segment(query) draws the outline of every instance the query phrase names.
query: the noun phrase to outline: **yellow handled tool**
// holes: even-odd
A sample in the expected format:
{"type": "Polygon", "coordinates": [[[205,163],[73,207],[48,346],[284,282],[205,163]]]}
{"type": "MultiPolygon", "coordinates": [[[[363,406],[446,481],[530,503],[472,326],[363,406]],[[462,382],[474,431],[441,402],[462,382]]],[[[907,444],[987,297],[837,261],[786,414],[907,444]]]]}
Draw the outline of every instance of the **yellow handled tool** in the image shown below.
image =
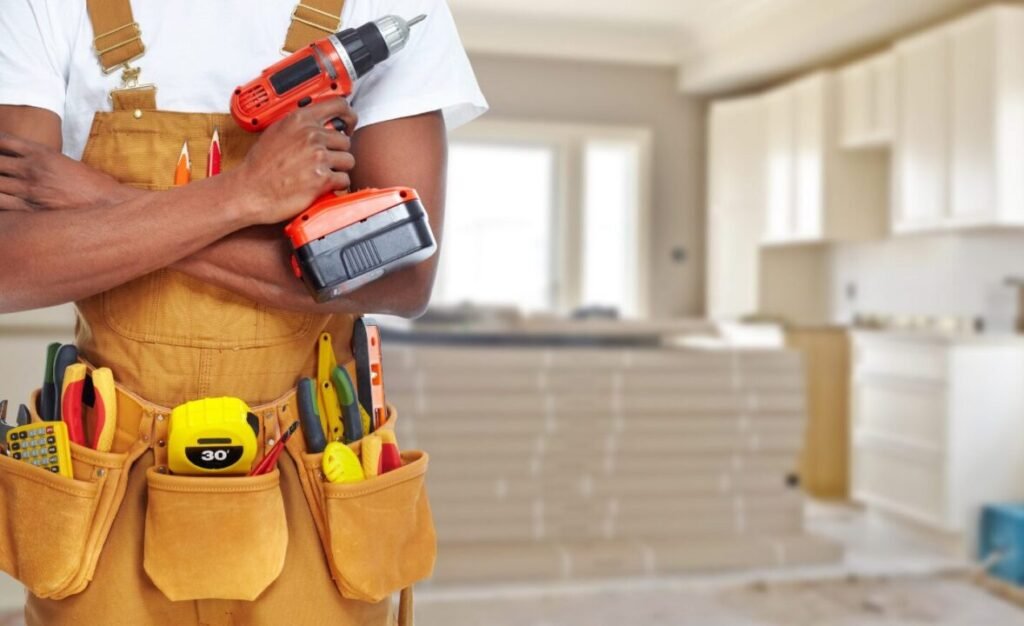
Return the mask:
{"type": "Polygon", "coordinates": [[[363,481],[365,477],[361,461],[354,451],[345,444],[338,442],[330,442],[325,449],[322,460],[322,466],[326,479],[333,483],[351,483],[363,481]]]}
{"type": "Polygon", "coordinates": [[[343,426],[341,416],[341,407],[336,389],[332,383],[332,371],[338,366],[332,344],[332,336],[328,333],[322,333],[319,340],[317,380],[318,396],[320,403],[320,414],[324,430],[328,441],[341,441],[343,437],[343,426]]]}

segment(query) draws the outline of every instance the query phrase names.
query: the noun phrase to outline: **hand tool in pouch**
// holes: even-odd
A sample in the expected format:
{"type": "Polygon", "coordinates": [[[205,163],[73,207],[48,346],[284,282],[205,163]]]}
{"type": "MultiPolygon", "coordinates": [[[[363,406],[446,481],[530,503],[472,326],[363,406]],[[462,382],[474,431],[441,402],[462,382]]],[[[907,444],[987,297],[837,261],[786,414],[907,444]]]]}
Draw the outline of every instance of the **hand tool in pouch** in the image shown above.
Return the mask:
{"type": "Polygon", "coordinates": [[[356,392],[350,376],[347,370],[341,367],[335,367],[332,373],[332,381],[337,393],[341,406],[341,413],[343,425],[343,442],[350,443],[361,440],[363,436],[363,426],[356,392]]]}
{"type": "Polygon", "coordinates": [[[50,420],[62,420],[61,396],[63,389],[63,380],[66,369],[71,365],[77,362],[78,358],[78,352],[76,347],[71,344],[60,346],[54,358],[53,369],[54,403],[50,416],[50,420]]]}
{"type": "Polygon", "coordinates": [[[45,470],[69,478],[73,477],[67,426],[64,422],[55,421],[53,422],[41,422],[17,427],[10,430],[6,437],[8,454],[14,459],[25,462],[45,470]]]}
{"type": "Polygon", "coordinates": [[[302,430],[306,445],[307,452],[314,454],[322,452],[327,444],[318,408],[316,384],[312,379],[302,378],[299,382],[297,390],[297,400],[302,430]]]}
{"type": "MultiPolygon", "coordinates": [[[[393,271],[421,262],[434,254],[437,248],[425,211],[414,189],[398,188],[365,190],[349,195],[324,195],[285,229],[294,250],[291,265],[318,302],[322,302],[350,292],[393,271]]],[[[390,14],[359,27],[338,32],[301,49],[263,71],[259,77],[235,89],[231,102],[231,114],[241,127],[252,132],[259,132],[298,109],[323,100],[351,95],[356,81],[406,46],[413,26],[427,17],[422,15],[408,21],[390,14]]],[[[326,123],[338,131],[349,130],[342,119],[334,118],[326,123]]]]}
{"type": "Polygon", "coordinates": [[[168,439],[168,467],[174,474],[199,475],[244,475],[249,472],[257,452],[257,435],[259,431],[259,421],[242,399],[229,397],[203,399],[186,403],[173,409],[170,420],[168,439]]]}
{"type": "Polygon", "coordinates": [[[275,444],[271,448],[260,462],[256,464],[249,473],[249,476],[255,476],[265,474],[271,472],[276,465],[282,451],[287,442],[295,432],[299,426],[299,422],[297,421],[292,423],[275,444]]]}
{"type": "Polygon", "coordinates": [[[20,405],[17,416],[18,423],[10,423],[7,421],[8,401],[4,400],[0,402],[0,439],[6,442],[7,433],[12,429],[18,426],[27,424],[30,420],[26,405],[20,405]],[[24,418],[23,422],[19,421],[24,418]]]}
{"type": "Polygon", "coordinates": [[[329,441],[338,441],[342,440],[343,430],[341,416],[341,409],[336,390],[332,383],[331,378],[332,373],[337,364],[332,342],[332,336],[328,333],[322,333],[319,340],[318,349],[318,360],[317,381],[318,395],[320,402],[320,414],[326,436],[329,441]]]}
{"type": "Polygon", "coordinates": [[[48,344],[46,355],[46,367],[44,375],[44,379],[37,405],[37,412],[40,418],[45,421],[50,421],[60,418],[53,415],[55,408],[57,391],[54,386],[54,366],[57,353],[61,346],[60,342],[48,344]]]}
{"type": "Polygon", "coordinates": [[[350,483],[359,482],[365,479],[360,458],[346,445],[339,442],[331,442],[326,446],[322,462],[322,467],[326,479],[333,483],[350,483]]]}
{"type": "Polygon", "coordinates": [[[65,423],[70,441],[83,446],[87,445],[84,426],[83,403],[87,374],[87,365],[80,363],[74,363],[66,368],[62,379],[61,402],[61,420],[65,423]]]}
{"type": "Polygon", "coordinates": [[[371,427],[368,431],[373,432],[386,421],[386,405],[384,395],[382,363],[382,348],[379,328],[376,323],[361,316],[355,321],[353,329],[352,350],[356,364],[356,384],[360,403],[371,417],[371,427]]]}
{"type": "Polygon", "coordinates": [[[395,433],[391,430],[383,429],[378,432],[382,442],[381,457],[381,474],[389,472],[402,466],[403,464],[395,433]]]}
{"type": "Polygon", "coordinates": [[[377,433],[368,435],[362,439],[362,443],[360,452],[363,472],[366,479],[376,477],[382,473],[381,459],[382,445],[382,440],[377,433]]]}
{"type": "Polygon", "coordinates": [[[115,384],[112,372],[109,368],[100,368],[93,371],[91,378],[94,394],[90,440],[90,447],[98,451],[107,452],[111,450],[116,429],[117,413],[117,404],[115,384]]]}

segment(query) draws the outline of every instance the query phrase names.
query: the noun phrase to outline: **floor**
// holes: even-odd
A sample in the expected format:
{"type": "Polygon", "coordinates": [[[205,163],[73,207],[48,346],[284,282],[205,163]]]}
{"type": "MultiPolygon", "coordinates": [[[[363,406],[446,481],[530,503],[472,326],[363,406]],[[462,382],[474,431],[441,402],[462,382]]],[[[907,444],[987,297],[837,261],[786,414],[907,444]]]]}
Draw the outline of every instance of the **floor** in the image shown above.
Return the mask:
{"type": "MultiPolygon", "coordinates": [[[[975,571],[970,563],[949,557],[908,530],[848,506],[809,504],[807,515],[808,530],[844,543],[846,555],[842,562],[825,566],[680,576],[676,578],[609,580],[587,583],[445,588],[422,586],[417,593],[417,626],[733,626],[1024,626],[1024,610],[1000,599],[970,582],[975,571]]],[[[0,626],[22,626],[19,609],[23,593],[13,580],[0,579],[0,606],[9,610],[0,614],[0,626]]]]}
{"type": "Polygon", "coordinates": [[[811,503],[807,513],[807,529],[842,542],[846,548],[845,560],[834,565],[772,570],[682,576],[670,579],[605,581],[588,584],[523,586],[494,588],[425,588],[417,594],[417,626],[634,626],[977,626],[981,625],[1024,626],[1024,611],[972,584],[973,567],[965,561],[945,556],[941,550],[904,528],[851,507],[811,503]]]}

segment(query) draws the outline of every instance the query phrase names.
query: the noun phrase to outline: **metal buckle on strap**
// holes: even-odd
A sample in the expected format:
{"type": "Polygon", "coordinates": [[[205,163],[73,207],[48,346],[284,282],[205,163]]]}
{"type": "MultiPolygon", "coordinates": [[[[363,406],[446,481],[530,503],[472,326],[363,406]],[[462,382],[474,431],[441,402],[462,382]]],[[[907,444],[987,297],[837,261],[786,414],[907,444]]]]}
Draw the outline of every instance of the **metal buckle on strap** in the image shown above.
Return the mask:
{"type": "Polygon", "coordinates": [[[341,21],[339,16],[323,11],[300,2],[293,11],[291,18],[292,20],[306,25],[318,30],[332,34],[336,32],[341,25],[341,21]],[[298,13],[300,9],[304,9],[313,13],[327,18],[335,26],[326,26],[298,17],[298,13]]]}
{"type": "Polygon", "coordinates": [[[129,63],[137,60],[143,56],[145,52],[145,47],[142,43],[142,51],[137,55],[108,69],[103,64],[102,59],[103,55],[135,42],[140,41],[142,37],[141,30],[137,22],[132,22],[103,33],[94,37],[93,44],[94,51],[99,58],[104,74],[109,74],[115,71],[123,64],[126,68],[129,63]],[[135,31],[135,35],[125,40],[104,48],[99,48],[99,41],[110,36],[132,27],[135,31]]]}

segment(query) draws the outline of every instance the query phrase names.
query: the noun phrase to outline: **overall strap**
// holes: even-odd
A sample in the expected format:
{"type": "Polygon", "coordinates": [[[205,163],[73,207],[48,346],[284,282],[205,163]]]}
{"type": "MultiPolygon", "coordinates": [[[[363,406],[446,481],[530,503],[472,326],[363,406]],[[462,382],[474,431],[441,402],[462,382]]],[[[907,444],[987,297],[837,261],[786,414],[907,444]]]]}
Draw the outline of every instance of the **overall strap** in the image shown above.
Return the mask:
{"type": "Polygon", "coordinates": [[[303,47],[319,39],[338,32],[341,27],[341,16],[346,0],[302,0],[296,7],[292,14],[290,24],[282,51],[290,54],[303,47]]]}
{"type": "Polygon", "coordinates": [[[129,64],[142,57],[145,52],[145,46],[142,40],[140,27],[134,19],[130,0],[87,0],[87,9],[94,33],[93,46],[103,72],[107,75],[121,68],[121,86],[110,93],[114,110],[141,109],[156,109],[155,86],[138,84],[140,69],[129,64]]]}

